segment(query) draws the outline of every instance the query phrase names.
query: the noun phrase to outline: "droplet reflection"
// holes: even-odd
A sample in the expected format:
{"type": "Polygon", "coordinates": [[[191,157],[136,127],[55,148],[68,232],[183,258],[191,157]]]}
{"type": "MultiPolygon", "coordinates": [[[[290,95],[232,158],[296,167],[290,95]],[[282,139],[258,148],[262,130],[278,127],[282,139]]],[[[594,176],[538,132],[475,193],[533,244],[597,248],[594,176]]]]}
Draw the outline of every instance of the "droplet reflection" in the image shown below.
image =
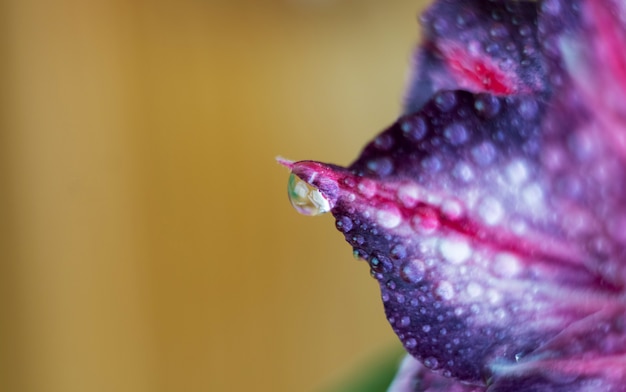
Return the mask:
{"type": "Polygon", "coordinates": [[[293,207],[301,214],[309,216],[319,215],[330,211],[331,207],[328,201],[317,188],[310,185],[292,173],[289,178],[288,185],[288,196],[293,207]]]}

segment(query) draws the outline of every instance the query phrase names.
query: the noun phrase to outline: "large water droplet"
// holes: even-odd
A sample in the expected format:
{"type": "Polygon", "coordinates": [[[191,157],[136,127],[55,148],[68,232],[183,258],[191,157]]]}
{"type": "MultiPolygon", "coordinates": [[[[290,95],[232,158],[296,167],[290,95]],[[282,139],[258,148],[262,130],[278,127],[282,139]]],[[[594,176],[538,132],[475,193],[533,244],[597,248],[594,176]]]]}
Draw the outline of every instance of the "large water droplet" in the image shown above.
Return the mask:
{"type": "Polygon", "coordinates": [[[472,254],[472,249],[467,241],[461,238],[443,238],[439,244],[439,249],[441,254],[445,259],[454,264],[460,264],[464,262],[470,258],[472,254]]]}
{"type": "Polygon", "coordinates": [[[289,178],[288,185],[288,196],[293,207],[301,214],[309,216],[319,215],[330,211],[330,204],[318,189],[304,181],[294,174],[292,173],[289,178]]]}

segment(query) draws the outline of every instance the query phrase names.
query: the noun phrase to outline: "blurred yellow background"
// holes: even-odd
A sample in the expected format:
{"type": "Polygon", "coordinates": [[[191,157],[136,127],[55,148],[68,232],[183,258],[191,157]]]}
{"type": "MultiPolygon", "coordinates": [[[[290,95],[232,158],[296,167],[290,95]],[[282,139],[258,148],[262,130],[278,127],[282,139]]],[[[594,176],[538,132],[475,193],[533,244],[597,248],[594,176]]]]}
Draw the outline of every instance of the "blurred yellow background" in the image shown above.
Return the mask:
{"type": "Polygon", "coordinates": [[[398,343],[384,317],[378,289],[364,262],[356,262],[330,216],[306,219],[291,208],[286,197],[287,171],[273,162],[276,155],[349,164],[368,140],[393,121],[399,113],[406,70],[418,31],[416,17],[424,1],[342,0],[153,0],[5,0],[0,3],[0,239],[0,391],[321,391],[398,343]]]}

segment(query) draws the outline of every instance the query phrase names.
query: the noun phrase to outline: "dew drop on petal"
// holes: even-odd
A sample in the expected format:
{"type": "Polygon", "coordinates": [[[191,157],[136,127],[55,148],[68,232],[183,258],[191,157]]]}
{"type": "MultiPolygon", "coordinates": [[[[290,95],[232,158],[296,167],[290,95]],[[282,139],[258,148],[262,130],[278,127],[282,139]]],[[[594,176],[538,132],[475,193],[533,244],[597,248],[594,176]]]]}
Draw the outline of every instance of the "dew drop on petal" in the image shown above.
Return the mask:
{"type": "Polygon", "coordinates": [[[400,327],[404,327],[404,328],[409,326],[411,321],[410,318],[411,317],[405,316],[398,321],[397,325],[400,327]]]}
{"type": "Polygon", "coordinates": [[[406,348],[411,349],[416,347],[417,346],[417,342],[416,339],[412,338],[409,338],[406,342],[405,344],[406,348]]]}
{"type": "Polygon", "coordinates": [[[370,198],[374,196],[377,190],[377,187],[375,182],[371,180],[367,179],[362,179],[357,186],[357,188],[360,194],[367,198],[370,198]]]}
{"type": "Polygon", "coordinates": [[[480,297],[483,293],[483,287],[479,284],[475,282],[470,282],[468,285],[466,290],[468,295],[473,298],[475,298],[480,297]]]}
{"type": "Polygon", "coordinates": [[[368,161],[367,166],[368,170],[377,175],[383,177],[390,175],[394,169],[394,165],[391,159],[387,157],[381,157],[376,159],[368,161]]]}
{"type": "Polygon", "coordinates": [[[412,208],[416,205],[419,200],[419,193],[420,195],[419,189],[416,185],[408,184],[402,186],[398,188],[397,196],[399,200],[404,206],[408,208],[412,208]]]}
{"type": "Polygon", "coordinates": [[[522,192],[522,196],[527,205],[531,207],[538,207],[541,205],[543,198],[543,192],[541,188],[538,184],[534,183],[526,187],[522,192]]]}
{"type": "Polygon", "coordinates": [[[402,122],[401,129],[403,134],[408,140],[413,142],[417,142],[423,139],[427,132],[428,128],[424,118],[420,117],[413,117],[402,122]]]}
{"type": "Polygon", "coordinates": [[[391,229],[397,227],[402,221],[402,217],[400,212],[394,205],[389,205],[377,211],[376,215],[378,223],[384,228],[391,229]]]}
{"type": "Polygon", "coordinates": [[[349,217],[345,216],[338,218],[336,222],[336,226],[338,230],[344,233],[346,233],[350,232],[353,228],[353,222],[349,217]]]}
{"type": "Polygon", "coordinates": [[[472,169],[468,164],[463,162],[459,162],[453,170],[453,175],[459,180],[465,183],[468,183],[472,181],[474,177],[474,174],[472,169]]]}
{"type": "Polygon", "coordinates": [[[473,158],[476,163],[483,167],[491,164],[495,158],[496,154],[496,150],[493,144],[489,142],[484,142],[474,147],[473,146],[471,153],[473,158]]]}
{"type": "Polygon", "coordinates": [[[500,253],[495,257],[493,265],[493,272],[498,276],[508,278],[512,278],[521,272],[522,267],[520,262],[516,256],[510,253],[500,253]]]}
{"type": "Polygon", "coordinates": [[[453,298],[454,296],[454,289],[451,283],[447,281],[441,281],[437,286],[435,290],[435,294],[439,297],[445,300],[449,300],[453,298]]]}
{"type": "Polygon", "coordinates": [[[416,215],[411,218],[411,224],[414,229],[420,233],[425,234],[430,234],[436,231],[439,227],[440,223],[438,219],[433,212],[429,212],[422,215],[416,215]]]}
{"type": "Polygon", "coordinates": [[[422,168],[431,173],[435,173],[439,172],[442,166],[442,163],[438,156],[426,156],[421,162],[421,164],[422,168]]]}
{"type": "Polygon", "coordinates": [[[445,238],[440,241],[439,245],[439,249],[442,256],[448,261],[455,264],[459,264],[465,262],[471,256],[472,250],[468,242],[462,239],[455,239],[445,238]]]}
{"type": "Polygon", "coordinates": [[[533,120],[537,116],[538,112],[538,103],[533,99],[529,99],[527,98],[522,100],[519,104],[518,108],[518,112],[523,119],[527,120],[533,120]]]}
{"type": "Polygon", "coordinates": [[[453,109],[456,105],[456,94],[452,91],[444,91],[437,94],[434,99],[436,106],[443,112],[448,112],[453,109]]]}
{"type": "Polygon", "coordinates": [[[312,186],[298,177],[298,176],[292,173],[289,178],[288,183],[288,196],[293,207],[301,214],[309,216],[319,215],[331,211],[330,203],[328,201],[316,187],[312,186]]]}
{"type": "Polygon", "coordinates": [[[528,179],[529,175],[528,170],[526,165],[523,161],[519,160],[515,160],[508,164],[506,168],[506,174],[508,179],[511,184],[518,185],[524,183],[528,179]]]}
{"type": "Polygon", "coordinates": [[[432,357],[429,357],[423,360],[425,361],[423,362],[424,366],[430,369],[437,369],[437,368],[439,365],[438,361],[436,358],[432,357]]]}
{"type": "Polygon", "coordinates": [[[441,209],[443,214],[449,219],[458,219],[463,213],[463,208],[459,201],[452,199],[446,199],[442,204],[441,209]]]}
{"type": "Polygon", "coordinates": [[[426,271],[426,267],[423,261],[418,259],[414,259],[404,263],[401,267],[400,276],[405,282],[413,284],[417,283],[423,280],[426,271]]]}
{"type": "Polygon", "coordinates": [[[478,212],[481,217],[486,224],[491,225],[495,225],[501,221],[504,216],[504,210],[500,202],[496,199],[492,197],[487,197],[483,199],[478,208],[478,212]]]}
{"type": "Polygon", "coordinates": [[[467,141],[469,136],[466,128],[463,124],[459,123],[454,123],[446,127],[444,131],[444,135],[452,145],[458,145],[462,144],[467,141]]]}
{"type": "Polygon", "coordinates": [[[407,255],[407,251],[405,247],[401,244],[397,244],[391,248],[390,254],[392,259],[399,260],[404,259],[407,255]]]}
{"type": "Polygon", "coordinates": [[[498,114],[500,110],[501,106],[500,102],[498,98],[492,95],[488,94],[478,94],[475,100],[474,104],[474,108],[478,114],[486,118],[490,118],[498,114]]]}
{"type": "Polygon", "coordinates": [[[384,133],[380,135],[374,140],[374,146],[376,146],[379,150],[384,151],[389,151],[393,147],[395,142],[393,136],[387,133],[384,133]]]}

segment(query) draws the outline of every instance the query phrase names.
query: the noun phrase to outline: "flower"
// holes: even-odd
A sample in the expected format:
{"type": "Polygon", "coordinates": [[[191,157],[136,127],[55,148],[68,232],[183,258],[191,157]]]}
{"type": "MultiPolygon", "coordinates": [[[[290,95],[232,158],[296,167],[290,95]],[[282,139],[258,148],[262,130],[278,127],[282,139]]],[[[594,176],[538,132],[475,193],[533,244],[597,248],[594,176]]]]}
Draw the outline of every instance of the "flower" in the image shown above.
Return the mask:
{"type": "Polygon", "coordinates": [[[379,282],[387,319],[409,354],[390,391],[626,391],[626,3],[620,0],[545,0],[541,1],[438,0],[423,14],[424,41],[418,50],[402,116],[366,147],[359,158],[347,168],[311,161],[280,161],[291,169],[290,193],[295,206],[309,214],[331,211],[340,230],[358,255],[369,263],[372,276],[379,282]]]}

